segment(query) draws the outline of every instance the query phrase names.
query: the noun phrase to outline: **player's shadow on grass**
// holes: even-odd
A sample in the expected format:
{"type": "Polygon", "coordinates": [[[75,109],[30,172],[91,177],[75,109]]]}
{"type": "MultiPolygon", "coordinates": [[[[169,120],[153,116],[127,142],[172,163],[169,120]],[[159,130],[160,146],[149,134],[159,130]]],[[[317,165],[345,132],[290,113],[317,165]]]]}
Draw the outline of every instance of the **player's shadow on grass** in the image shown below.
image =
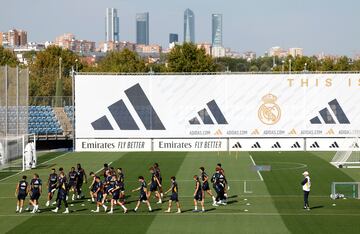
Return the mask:
{"type": "Polygon", "coordinates": [[[130,204],[135,202],[135,203],[139,200],[126,200],[125,204],[130,204]]]}
{"type": "Polygon", "coordinates": [[[210,212],[216,210],[216,208],[209,208],[211,209],[206,209],[206,212],[210,212]]]}
{"type": "Polygon", "coordinates": [[[67,203],[71,204],[75,204],[82,203],[85,201],[83,200],[75,200],[67,203]]]}
{"type": "Polygon", "coordinates": [[[160,208],[155,208],[157,209],[152,209],[152,212],[155,212],[163,210],[160,208]]]}
{"type": "Polygon", "coordinates": [[[46,207],[48,208],[43,208],[41,209],[41,213],[50,212],[52,212],[50,211],[56,208],[54,207],[46,207]]]}
{"type": "Polygon", "coordinates": [[[320,209],[325,207],[322,205],[321,205],[319,206],[310,207],[311,210],[316,209],[320,209]]]}
{"type": "Polygon", "coordinates": [[[239,195],[231,195],[233,196],[229,196],[228,199],[235,198],[239,197],[237,196],[239,195]]]}
{"type": "MultiPolygon", "coordinates": [[[[186,213],[188,212],[197,213],[202,213],[200,212],[193,212],[193,210],[192,209],[188,209],[186,210],[182,210],[181,214],[182,213],[186,213]]],[[[216,210],[216,208],[209,208],[211,209],[206,209],[205,213],[206,212],[210,212],[216,210]]]]}
{"type": "Polygon", "coordinates": [[[71,210],[70,209],[71,213],[77,212],[86,211],[89,209],[83,208],[81,209],[77,209],[71,210]]]}
{"type": "Polygon", "coordinates": [[[188,209],[186,210],[182,210],[181,213],[193,212],[192,211],[192,209],[188,209]]]}
{"type": "Polygon", "coordinates": [[[227,204],[239,203],[238,202],[237,200],[231,200],[233,201],[228,201],[227,204]]]}

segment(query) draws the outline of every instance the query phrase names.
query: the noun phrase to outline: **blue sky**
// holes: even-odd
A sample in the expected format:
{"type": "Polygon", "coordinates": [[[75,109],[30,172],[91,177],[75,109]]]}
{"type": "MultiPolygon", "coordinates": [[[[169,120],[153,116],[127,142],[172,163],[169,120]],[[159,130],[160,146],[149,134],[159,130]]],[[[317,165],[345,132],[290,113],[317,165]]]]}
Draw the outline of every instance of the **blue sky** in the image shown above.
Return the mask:
{"type": "Polygon", "coordinates": [[[60,35],[66,32],[72,32],[80,39],[87,39],[97,41],[104,41],[104,20],[106,7],[113,7],[119,9],[120,23],[120,40],[135,41],[135,13],[148,11],[150,14],[150,43],[157,43],[167,46],[169,32],[178,33],[181,40],[183,39],[183,12],[188,7],[194,11],[196,18],[196,42],[211,42],[211,13],[223,13],[223,30],[224,46],[229,47],[241,52],[249,50],[262,54],[272,46],[278,45],[285,48],[292,47],[303,47],[307,55],[323,52],[330,54],[343,54],[351,56],[360,52],[360,0],[345,0],[341,1],[331,0],[250,0],[246,1],[240,0],[109,0],[12,0],[1,4],[0,11],[0,31],[6,31],[11,28],[19,28],[28,30],[28,40],[42,42],[48,40],[54,40],[56,36],[60,35]]]}

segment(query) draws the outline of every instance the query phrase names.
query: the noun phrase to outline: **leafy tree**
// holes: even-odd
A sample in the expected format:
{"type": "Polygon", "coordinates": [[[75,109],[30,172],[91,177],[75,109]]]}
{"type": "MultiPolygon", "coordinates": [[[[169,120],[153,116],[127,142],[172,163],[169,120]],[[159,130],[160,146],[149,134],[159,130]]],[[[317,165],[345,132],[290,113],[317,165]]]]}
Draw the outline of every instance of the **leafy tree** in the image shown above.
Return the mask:
{"type": "Polygon", "coordinates": [[[33,50],[29,51],[27,51],[23,53],[23,57],[27,62],[30,67],[34,62],[36,58],[38,52],[33,50]]]}
{"type": "MultiPolygon", "coordinates": [[[[71,81],[70,74],[73,66],[79,61],[79,57],[74,53],[72,51],[55,46],[51,46],[42,51],[37,53],[35,58],[32,63],[29,64],[30,72],[30,85],[29,96],[54,96],[56,93],[56,87],[58,87],[58,94],[63,93],[64,96],[71,96],[72,92],[71,85],[66,85],[72,82],[71,81]],[[60,57],[61,59],[61,81],[57,81],[59,78],[59,69],[60,57]]],[[[79,66],[80,71],[83,66],[80,62],[79,66]]]]}
{"type": "Polygon", "coordinates": [[[168,60],[167,60],[169,72],[213,72],[216,70],[216,66],[211,56],[207,55],[204,48],[199,49],[195,44],[189,43],[185,43],[182,45],[176,45],[171,51],[168,55],[168,60]]]}
{"type": "Polygon", "coordinates": [[[0,46],[0,66],[8,65],[10,66],[14,66],[18,65],[19,62],[18,62],[17,58],[14,53],[10,50],[6,49],[2,46],[0,46]]]}
{"type": "Polygon", "coordinates": [[[335,66],[334,61],[335,63],[334,59],[330,58],[326,58],[320,61],[320,65],[318,69],[320,71],[334,71],[334,64],[335,66]]]}
{"type": "Polygon", "coordinates": [[[120,52],[116,51],[109,52],[99,63],[97,71],[102,72],[120,72],[118,73],[146,72],[147,70],[144,60],[140,58],[136,52],[131,51],[127,49],[124,49],[124,50],[120,52]]]}
{"type": "Polygon", "coordinates": [[[228,70],[234,72],[245,72],[249,71],[250,67],[250,63],[246,60],[241,58],[236,58],[224,57],[222,58],[217,58],[216,63],[217,67],[217,71],[224,72],[228,70]]]}
{"type": "Polygon", "coordinates": [[[271,71],[271,68],[268,64],[264,63],[260,66],[260,71],[263,72],[267,72],[271,71]]]}
{"type": "Polygon", "coordinates": [[[252,72],[258,72],[259,70],[259,68],[255,65],[253,65],[251,66],[249,71],[252,72]]]}
{"type": "Polygon", "coordinates": [[[349,71],[351,66],[350,61],[349,63],[350,59],[346,56],[343,56],[336,60],[336,61],[334,65],[334,70],[339,71],[349,71]]]}

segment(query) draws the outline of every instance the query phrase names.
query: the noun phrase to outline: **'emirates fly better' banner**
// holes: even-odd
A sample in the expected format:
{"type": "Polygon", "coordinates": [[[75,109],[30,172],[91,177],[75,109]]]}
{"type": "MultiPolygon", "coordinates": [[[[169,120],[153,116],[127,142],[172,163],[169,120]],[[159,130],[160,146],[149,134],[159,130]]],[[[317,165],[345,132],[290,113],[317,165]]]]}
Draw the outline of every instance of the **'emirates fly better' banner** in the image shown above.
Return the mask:
{"type": "MultiPolygon", "coordinates": [[[[163,139],[258,138],[316,138],[320,137],[333,138],[352,138],[360,136],[360,74],[296,74],[292,75],[280,74],[220,74],[218,75],[129,75],[124,76],[110,75],[76,75],[75,80],[75,109],[76,119],[75,123],[76,139],[90,141],[97,139],[163,139]]],[[[152,145],[151,149],[156,150],[159,145],[152,145]]],[[[77,143],[76,148],[81,149],[81,142],[77,143]]]]}

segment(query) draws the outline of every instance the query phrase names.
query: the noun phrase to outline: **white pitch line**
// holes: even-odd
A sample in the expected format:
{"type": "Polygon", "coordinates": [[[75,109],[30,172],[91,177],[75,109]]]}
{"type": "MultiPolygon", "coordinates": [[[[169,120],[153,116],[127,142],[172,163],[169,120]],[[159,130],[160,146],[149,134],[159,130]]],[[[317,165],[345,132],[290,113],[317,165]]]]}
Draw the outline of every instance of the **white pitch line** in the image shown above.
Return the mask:
{"type": "MultiPolygon", "coordinates": [[[[103,168],[100,168],[99,170],[94,173],[96,174],[100,173],[99,172],[103,170],[103,168]]],[[[109,162],[108,164],[109,166],[114,162],[109,162]]]]}
{"type": "MultiPolygon", "coordinates": [[[[256,170],[259,176],[261,181],[265,181],[264,180],[261,174],[258,170],[256,170]]],[[[249,156],[254,166],[256,166],[256,164],[252,156],[250,154],[249,156]]]]}
{"type": "Polygon", "coordinates": [[[50,216],[55,217],[59,216],[63,217],[68,216],[93,216],[91,217],[102,216],[110,217],[117,216],[166,216],[171,217],[173,214],[173,217],[180,216],[209,216],[228,215],[251,216],[340,216],[359,217],[360,213],[356,214],[347,213],[343,213],[335,214],[337,213],[318,214],[320,213],[315,214],[308,211],[304,211],[303,213],[255,213],[243,212],[240,209],[239,212],[207,212],[199,214],[195,214],[192,212],[188,212],[179,214],[175,214],[175,212],[168,214],[163,213],[159,212],[153,212],[149,213],[143,210],[144,213],[131,213],[123,214],[120,210],[119,213],[115,213],[110,216],[109,214],[105,213],[101,214],[99,213],[95,214],[91,213],[85,214],[73,213],[75,212],[68,214],[63,214],[59,213],[57,214],[51,213],[43,214],[45,213],[35,214],[24,214],[26,213],[18,214],[0,214],[0,217],[34,217],[38,216],[39,217],[50,216]]]}
{"type": "MultiPolygon", "coordinates": [[[[70,153],[71,152],[67,152],[65,153],[60,155],[54,158],[48,160],[40,164],[37,165],[39,166],[45,164],[59,158],[64,156],[70,153]]],[[[14,174],[4,178],[0,180],[0,182],[4,181],[15,176],[20,174],[24,172],[25,171],[20,171],[14,174]]],[[[35,167],[34,169],[36,169],[35,167]]]]}
{"type": "Polygon", "coordinates": [[[54,158],[48,160],[40,164],[37,165],[39,166],[45,164],[59,158],[64,156],[72,152],[67,152],[65,153],[60,155],[54,158]]]}

